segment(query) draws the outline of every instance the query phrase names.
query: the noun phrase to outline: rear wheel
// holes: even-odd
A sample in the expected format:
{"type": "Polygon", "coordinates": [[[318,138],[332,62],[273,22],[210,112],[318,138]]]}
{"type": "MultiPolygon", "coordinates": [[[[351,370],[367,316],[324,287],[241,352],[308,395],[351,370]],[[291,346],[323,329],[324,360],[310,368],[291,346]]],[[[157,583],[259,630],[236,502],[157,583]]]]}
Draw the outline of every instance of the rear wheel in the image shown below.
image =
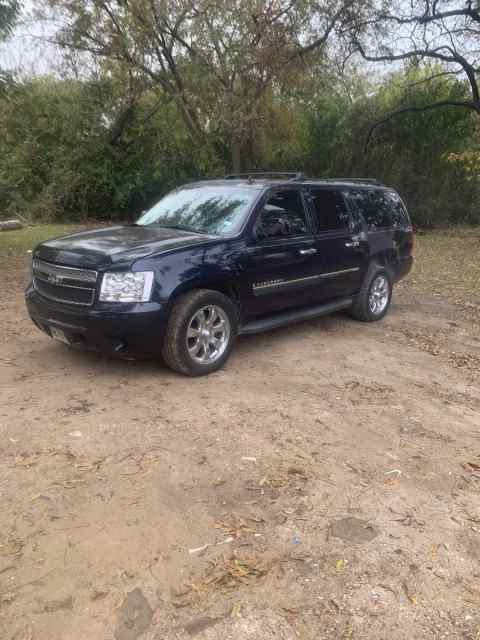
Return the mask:
{"type": "Polygon", "coordinates": [[[390,306],[392,294],[392,280],[387,270],[383,267],[373,262],[369,268],[363,282],[359,293],[356,298],[351,311],[352,315],[357,319],[366,322],[370,322],[379,320],[385,316],[390,306]]]}
{"type": "Polygon", "coordinates": [[[197,290],[188,293],[178,299],[173,308],[169,320],[162,352],[165,361],[173,369],[188,376],[199,376],[211,373],[221,368],[231,353],[238,329],[236,307],[229,298],[219,292],[207,290],[197,290]]]}

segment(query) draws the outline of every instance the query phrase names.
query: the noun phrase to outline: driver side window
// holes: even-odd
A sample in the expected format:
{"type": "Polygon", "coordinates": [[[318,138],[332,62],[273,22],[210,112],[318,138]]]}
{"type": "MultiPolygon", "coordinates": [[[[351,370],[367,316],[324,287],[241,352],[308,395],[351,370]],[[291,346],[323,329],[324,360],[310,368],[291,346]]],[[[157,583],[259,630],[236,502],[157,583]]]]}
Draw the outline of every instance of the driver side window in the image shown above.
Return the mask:
{"type": "Polygon", "coordinates": [[[258,217],[255,226],[255,235],[258,240],[294,237],[307,234],[307,225],[306,216],[299,190],[285,190],[276,193],[269,197],[258,217]]]}

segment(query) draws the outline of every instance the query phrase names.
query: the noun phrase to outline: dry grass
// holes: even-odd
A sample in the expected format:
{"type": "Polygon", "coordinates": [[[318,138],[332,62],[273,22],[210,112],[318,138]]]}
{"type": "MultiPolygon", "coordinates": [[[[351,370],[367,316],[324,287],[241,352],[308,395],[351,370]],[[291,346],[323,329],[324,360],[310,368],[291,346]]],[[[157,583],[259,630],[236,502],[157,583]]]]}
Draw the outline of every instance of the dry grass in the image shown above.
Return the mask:
{"type": "Polygon", "coordinates": [[[44,224],[27,227],[16,231],[6,231],[0,232],[0,258],[7,257],[22,257],[38,243],[51,238],[63,236],[74,232],[82,228],[80,225],[59,224],[44,224]]]}
{"type": "Polygon", "coordinates": [[[415,266],[406,283],[407,286],[418,292],[437,296],[458,304],[480,304],[480,227],[468,228],[463,227],[445,230],[439,230],[422,235],[417,235],[415,239],[415,266]]]}

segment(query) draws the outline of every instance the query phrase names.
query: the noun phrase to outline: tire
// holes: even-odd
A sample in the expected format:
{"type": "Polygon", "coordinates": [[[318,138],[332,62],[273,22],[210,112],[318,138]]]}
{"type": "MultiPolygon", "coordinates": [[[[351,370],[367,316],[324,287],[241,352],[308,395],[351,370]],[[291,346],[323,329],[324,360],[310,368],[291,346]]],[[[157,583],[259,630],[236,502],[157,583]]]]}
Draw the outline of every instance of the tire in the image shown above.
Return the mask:
{"type": "Polygon", "coordinates": [[[382,266],[375,263],[371,263],[365,276],[360,290],[356,297],[351,310],[351,314],[355,319],[365,322],[371,322],[381,320],[386,314],[390,306],[392,295],[392,278],[388,271],[382,266]],[[378,287],[384,282],[384,295],[380,295],[382,289],[378,287]],[[377,304],[373,303],[376,299],[377,304]]]}
{"type": "Polygon", "coordinates": [[[175,302],[169,317],[162,353],[165,362],[172,369],[187,376],[199,376],[206,375],[218,370],[224,365],[231,353],[238,331],[238,311],[235,305],[227,296],[212,290],[199,289],[184,294],[175,302]]]}

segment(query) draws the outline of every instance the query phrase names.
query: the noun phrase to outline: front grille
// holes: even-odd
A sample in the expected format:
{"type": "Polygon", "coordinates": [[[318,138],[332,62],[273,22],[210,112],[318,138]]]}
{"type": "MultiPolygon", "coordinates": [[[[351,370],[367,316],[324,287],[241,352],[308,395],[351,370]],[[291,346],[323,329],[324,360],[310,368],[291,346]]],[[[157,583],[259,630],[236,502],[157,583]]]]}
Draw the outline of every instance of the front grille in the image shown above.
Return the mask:
{"type": "Polygon", "coordinates": [[[46,298],[56,301],[68,304],[90,306],[94,303],[96,284],[98,275],[96,271],[62,266],[36,259],[34,259],[32,267],[33,275],[33,284],[38,293],[46,298]]]}

